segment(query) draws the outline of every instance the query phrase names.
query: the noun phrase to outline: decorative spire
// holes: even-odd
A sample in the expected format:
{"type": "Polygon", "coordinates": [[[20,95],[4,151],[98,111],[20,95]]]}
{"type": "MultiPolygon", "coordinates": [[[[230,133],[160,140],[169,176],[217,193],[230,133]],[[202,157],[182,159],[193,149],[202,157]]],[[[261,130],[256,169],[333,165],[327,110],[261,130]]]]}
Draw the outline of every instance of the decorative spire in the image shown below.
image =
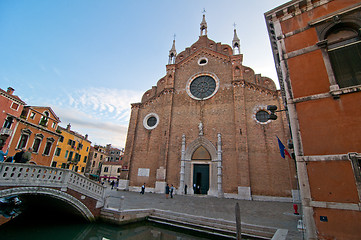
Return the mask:
{"type": "Polygon", "coordinates": [[[207,35],[207,23],[205,19],[205,12],[206,12],[204,8],[203,13],[203,17],[202,21],[200,25],[200,36],[207,35]]]}
{"type": "Polygon", "coordinates": [[[235,23],[234,26],[234,35],[232,43],[233,53],[235,55],[240,54],[240,40],[237,35],[235,26],[237,25],[235,23]]]}
{"type": "Polygon", "coordinates": [[[175,63],[175,59],[177,54],[175,46],[175,39],[176,35],[174,33],[174,38],[172,47],[170,51],[169,52],[169,60],[168,64],[173,64],[175,63]]]}

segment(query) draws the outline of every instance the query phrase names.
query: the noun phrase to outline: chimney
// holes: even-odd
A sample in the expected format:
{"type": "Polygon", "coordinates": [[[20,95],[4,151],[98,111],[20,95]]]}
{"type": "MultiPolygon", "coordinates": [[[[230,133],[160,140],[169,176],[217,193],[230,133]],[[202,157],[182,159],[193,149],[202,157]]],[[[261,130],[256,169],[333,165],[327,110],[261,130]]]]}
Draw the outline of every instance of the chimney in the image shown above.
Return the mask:
{"type": "Polygon", "coordinates": [[[70,122],[67,126],[66,130],[70,131],[71,126],[70,122]]]}
{"type": "Polygon", "coordinates": [[[12,95],[14,91],[14,89],[12,87],[8,87],[7,92],[8,94],[12,95]]]}
{"type": "Polygon", "coordinates": [[[85,134],[85,140],[88,140],[88,134],[85,134]]]}

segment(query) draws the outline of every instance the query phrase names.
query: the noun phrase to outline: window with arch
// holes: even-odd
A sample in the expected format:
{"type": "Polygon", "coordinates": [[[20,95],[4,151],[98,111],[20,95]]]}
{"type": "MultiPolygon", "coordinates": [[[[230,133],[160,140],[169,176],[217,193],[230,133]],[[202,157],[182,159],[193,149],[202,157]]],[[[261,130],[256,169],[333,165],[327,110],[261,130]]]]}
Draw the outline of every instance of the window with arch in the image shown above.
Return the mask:
{"type": "Polygon", "coordinates": [[[39,124],[40,125],[41,125],[46,127],[48,123],[49,116],[49,112],[45,111],[43,116],[42,116],[40,121],[39,124]]]}
{"type": "Polygon", "coordinates": [[[44,137],[42,134],[36,134],[35,139],[33,145],[33,151],[34,153],[38,153],[41,143],[44,137]]]}
{"type": "Polygon", "coordinates": [[[351,24],[343,23],[339,23],[334,26],[328,30],[325,36],[325,40],[327,40],[327,49],[330,61],[336,81],[340,88],[350,87],[352,86],[361,85],[361,40],[358,27],[351,24]]]}
{"type": "Polygon", "coordinates": [[[10,129],[13,122],[13,117],[7,117],[4,123],[3,127],[9,129],[10,129]]]}
{"type": "Polygon", "coordinates": [[[29,137],[30,136],[32,132],[28,129],[23,129],[22,128],[21,133],[20,139],[18,144],[17,149],[21,149],[26,147],[29,137]]]}
{"type": "Polygon", "coordinates": [[[56,139],[51,138],[47,138],[47,140],[44,151],[43,155],[49,156],[50,154],[51,148],[55,140],[56,139]]]}
{"type": "Polygon", "coordinates": [[[210,154],[206,148],[202,146],[201,146],[197,148],[192,155],[192,160],[211,160],[211,158],[210,154]]]}

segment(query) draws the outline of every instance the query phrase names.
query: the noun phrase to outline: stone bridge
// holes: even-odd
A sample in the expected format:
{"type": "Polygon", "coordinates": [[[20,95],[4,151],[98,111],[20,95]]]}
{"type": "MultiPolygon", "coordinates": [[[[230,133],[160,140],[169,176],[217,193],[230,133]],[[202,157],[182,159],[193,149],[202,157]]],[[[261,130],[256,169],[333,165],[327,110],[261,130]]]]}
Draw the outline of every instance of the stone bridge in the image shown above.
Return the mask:
{"type": "Polygon", "coordinates": [[[70,209],[76,209],[78,214],[90,221],[92,221],[100,215],[101,208],[104,206],[104,187],[100,184],[70,170],[29,164],[9,163],[0,162],[0,198],[13,196],[16,195],[20,197],[31,197],[36,199],[39,201],[52,199],[55,201],[63,203],[70,209]]]}

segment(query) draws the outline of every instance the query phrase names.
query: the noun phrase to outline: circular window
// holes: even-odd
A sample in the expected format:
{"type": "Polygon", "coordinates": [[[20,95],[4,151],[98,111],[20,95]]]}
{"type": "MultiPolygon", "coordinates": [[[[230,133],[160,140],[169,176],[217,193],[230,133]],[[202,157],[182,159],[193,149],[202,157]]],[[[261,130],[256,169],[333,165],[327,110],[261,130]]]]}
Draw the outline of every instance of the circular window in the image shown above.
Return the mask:
{"type": "Polygon", "coordinates": [[[214,79],[212,77],[208,76],[200,76],[193,80],[191,84],[190,85],[190,91],[192,94],[193,95],[198,98],[203,99],[210,96],[215,91],[216,87],[216,83],[214,79]]]}
{"type": "Polygon", "coordinates": [[[257,121],[262,122],[260,123],[264,123],[268,121],[269,119],[269,113],[267,111],[261,110],[262,111],[258,111],[256,114],[256,117],[257,121]]]}
{"type": "Polygon", "coordinates": [[[149,114],[145,117],[143,121],[143,125],[146,129],[151,130],[157,127],[158,123],[159,123],[159,119],[158,115],[154,113],[151,113],[149,114]]]}
{"type": "Polygon", "coordinates": [[[201,57],[198,61],[198,64],[202,66],[207,64],[208,63],[208,59],[204,57],[202,59],[201,57]]]}
{"type": "Polygon", "coordinates": [[[156,125],[157,121],[157,120],[154,116],[150,116],[152,117],[148,118],[147,123],[148,126],[152,127],[156,125]]]}
{"type": "Polygon", "coordinates": [[[217,91],[219,87],[219,82],[218,78],[214,75],[209,73],[205,73],[201,74],[198,74],[191,77],[187,84],[187,86],[186,90],[189,96],[197,100],[205,100],[213,96],[217,91]]]}

